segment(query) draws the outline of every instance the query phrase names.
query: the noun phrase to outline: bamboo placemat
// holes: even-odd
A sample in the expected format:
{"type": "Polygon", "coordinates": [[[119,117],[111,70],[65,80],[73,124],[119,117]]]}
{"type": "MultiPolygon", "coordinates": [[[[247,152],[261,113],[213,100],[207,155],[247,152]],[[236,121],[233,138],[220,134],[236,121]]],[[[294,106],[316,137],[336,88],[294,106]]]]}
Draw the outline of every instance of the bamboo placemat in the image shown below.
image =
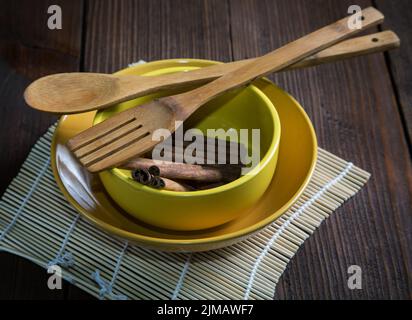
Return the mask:
{"type": "Polygon", "coordinates": [[[26,258],[45,268],[49,265],[58,264],[63,268],[63,277],[96,297],[111,299],[273,299],[276,284],[291,259],[305,240],[313,233],[320,224],[346,200],[355,194],[366,183],[370,174],[320,148],[317,165],[310,184],[294,206],[282,216],[261,232],[244,241],[226,248],[200,253],[168,253],[149,250],[123,242],[101,231],[82,218],[63,196],[54,180],[50,164],[50,148],[54,125],[34,146],[16,178],[12,182],[0,200],[0,251],[7,251],[26,258]]]}

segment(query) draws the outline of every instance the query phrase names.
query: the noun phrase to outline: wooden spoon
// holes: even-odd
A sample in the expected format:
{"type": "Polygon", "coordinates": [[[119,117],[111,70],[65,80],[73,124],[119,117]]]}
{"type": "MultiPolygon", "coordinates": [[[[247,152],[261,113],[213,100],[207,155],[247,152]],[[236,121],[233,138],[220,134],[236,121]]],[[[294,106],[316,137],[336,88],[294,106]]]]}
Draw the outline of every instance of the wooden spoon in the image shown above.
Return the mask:
{"type": "MultiPolygon", "coordinates": [[[[164,89],[175,89],[190,85],[200,85],[216,79],[227,73],[231,72],[253,60],[249,59],[230,63],[222,64],[182,73],[156,76],[118,76],[96,73],[64,73],[47,76],[34,81],[25,91],[26,102],[33,108],[38,110],[60,114],[70,114],[105,108],[118,103],[142,96],[164,89]]],[[[356,56],[392,49],[399,46],[400,40],[393,31],[385,31],[347,40],[325,49],[290,66],[285,69],[294,69],[312,66],[356,56]]]]}
{"type": "Polygon", "coordinates": [[[176,121],[183,121],[207,102],[229,90],[246,85],[255,79],[266,75],[271,72],[279,70],[336,43],[365,28],[374,25],[383,21],[383,14],[371,7],[362,11],[363,21],[363,29],[349,29],[347,17],[288,44],[272,52],[254,60],[227,74],[201,87],[185,93],[159,99],[143,105],[134,107],[120,113],[97,125],[90,128],[69,140],[68,146],[79,160],[89,171],[94,172],[117,166],[131,158],[149,151],[160,142],[152,140],[152,133],[156,130],[162,128],[171,133],[176,130],[176,121]]]}

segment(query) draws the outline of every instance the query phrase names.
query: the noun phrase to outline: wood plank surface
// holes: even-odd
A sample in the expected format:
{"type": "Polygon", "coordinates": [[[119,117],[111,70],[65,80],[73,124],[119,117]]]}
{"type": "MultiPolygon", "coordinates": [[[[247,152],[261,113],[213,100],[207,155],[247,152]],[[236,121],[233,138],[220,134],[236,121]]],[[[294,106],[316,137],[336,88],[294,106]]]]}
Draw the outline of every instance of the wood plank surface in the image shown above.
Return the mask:
{"type": "MultiPolygon", "coordinates": [[[[272,76],[273,80],[300,101],[314,123],[320,146],[356,164],[372,173],[372,180],[355,198],[338,210],[305,244],[292,261],[277,287],[276,298],[283,299],[323,299],[330,298],[337,299],[410,298],[412,284],[409,276],[412,266],[412,257],[409,249],[411,242],[411,207],[412,173],[407,144],[403,134],[402,125],[385,60],[382,53],[305,70],[284,73],[272,76]],[[363,269],[363,290],[349,290],[347,283],[349,265],[357,264],[363,269]]],[[[308,32],[339,18],[346,13],[351,1],[311,1],[295,0],[272,1],[232,0],[230,4],[234,60],[262,54],[308,32]]],[[[357,1],[363,8],[370,5],[370,1],[357,1]]]]}
{"type": "MultiPolygon", "coordinates": [[[[148,61],[170,58],[200,58],[227,61],[231,61],[231,53],[230,34],[227,2],[219,0],[207,1],[178,0],[170,1],[157,0],[143,1],[125,0],[121,1],[111,0],[94,0],[87,3],[86,33],[84,59],[84,71],[110,73],[126,67],[131,63],[142,59],[148,61]]],[[[78,291],[70,290],[69,298],[77,298],[83,294],[78,291]]]]}
{"type": "MultiPolygon", "coordinates": [[[[2,154],[0,158],[0,173],[1,177],[0,194],[4,192],[11,180],[18,172],[30,149],[37,140],[57,118],[53,116],[37,112],[28,108],[23,99],[23,93],[26,86],[34,79],[52,73],[68,71],[78,71],[81,53],[81,44],[82,16],[83,4],[81,0],[68,1],[58,0],[41,0],[37,1],[27,0],[0,0],[0,100],[1,104],[0,113],[0,139],[2,154]],[[58,4],[62,9],[63,30],[49,30],[47,26],[48,13],[48,6],[58,4]]],[[[47,274],[45,270],[26,260],[4,253],[0,253],[0,299],[63,299],[67,293],[68,286],[63,290],[50,291],[47,286],[47,274]]]]}
{"type": "Polygon", "coordinates": [[[218,0],[206,1],[178,0],[171,1],[153,0],[149,1],[133,0],[118,1],[108,0],[99,1],[91,0],[88,4],[87,31],[85,51],[85,70],[93,72],[113,72],[126,67],[130,63],[141,59],[149,61],[170,58],[202,58],[227,61],[231,60],[231,51],[227,1],[218,0]]]}
{"type": "Polygon", "coordinates": [[[412,6],[411,1],[407,0],[398,0],[394,1],[380,0],[376,0],[376,6],[385,13],[385,19],[384,28],[394,29],[401,39],[401,45],[400,49],[386,54],[390,68],[393,84],[395,94],[399,104],[401,114],[403,121],[403,125],[408,134],[408,141],[410,145],[412,141],[412,75],[411,71],[412,59],[412,34],[411,36],[412,6]]]}
{"type": "MultiPolygon", "coordinates": [[[[410,105],[410,36],[411,20],[407,18],[412,10],[412,1],[399,0],[399,7],[389,0],[377,0],[377,5],[387,17],[386,25],[399,34],[402,41],[402,50],[387,55],[378,54],[303,70],[282,73],[270,77],[280,86],[291,93],[302,104],[314,123],[320,146],[371,172],[373,177],[365,188],[327,220],[313,236],[309,238],[290,263],[277,288],[275,299],[357,299],[412,298],[412,255],[410,249],[412,242],[412,169],[406,132],[411,130],[410,105]],[[349,290],[347,268],[354,264],[362,266],[363,290],[349,290]]],[[[0,100],[2,104],[0,111],[0,139],[2,150],[7,150],[1,158],[1,193],[5,190],[33,144],[55,118],[32,111],[23,103],[22,92],[30,80],[49,73],[80,70],[98,72],[113,72],[141,59],[150,60],[169,58],[200,58],[228,61],[258,56],[346,15],[350,0],[154,0],[96,0],[58,1],[0,0],[0,100]],[[61,4],[63,11],[63,31],[49,31],[46,25],[46,11],[49,4],[61,4]]],[[[31,263],[7,254],[0,254],[0,298],[89,299],[88,295],[66,283],[64,292],[51,292],[45,285],[45,272],[31,263]]],[[[367,0],[359,0],[362,7],[374,4],[367,0]]]]}

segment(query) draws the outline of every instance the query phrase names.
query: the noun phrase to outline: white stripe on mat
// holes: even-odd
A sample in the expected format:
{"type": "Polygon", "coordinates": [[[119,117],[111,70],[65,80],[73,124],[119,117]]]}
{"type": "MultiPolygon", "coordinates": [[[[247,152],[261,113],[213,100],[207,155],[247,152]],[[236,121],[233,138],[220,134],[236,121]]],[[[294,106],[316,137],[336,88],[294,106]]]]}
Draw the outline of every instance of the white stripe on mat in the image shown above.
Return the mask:
{"type": "Polygon", "coordinates": [[[323,187],[307,201],[294,213],[284,222],[278,230],[272,237],[256,260],[251,272],[244,296],[244,300],[249,299],[250,291],[251,291],[256,274],[261,263],[268,253],[270,249],[275,242],[279,237],[285,231],[289,225],[303,213],[304,213],[306,209],[322,196],[329,188],[337,183],[343,179],[349,172],[353,165],[350,161],[346,167],[338,176],[328,183],[323,187]]]}
{"type": "Polygon", "coordinates": [[[181,287],[182,287],[185,276],[189,269],[189,267],[191,260],[193,254],[188,254],[187,260],[186,260],[179,278],[172,296],[171,300],[176,300],[180,291],[181,287]]]}
{"type": "Polygon", "coordinates": [[[41,179],[46,172],[50,164],[50,155],[45,162],[41,170],[37,176],[32,186],[26,196],[23,200],[16,214],[13,219],[10,223],[3,231],[0,236],[0,242],[4,239],[7,234],[15,224],[23,211],[27,203],[31,198],[35,191],[41,179]]]}

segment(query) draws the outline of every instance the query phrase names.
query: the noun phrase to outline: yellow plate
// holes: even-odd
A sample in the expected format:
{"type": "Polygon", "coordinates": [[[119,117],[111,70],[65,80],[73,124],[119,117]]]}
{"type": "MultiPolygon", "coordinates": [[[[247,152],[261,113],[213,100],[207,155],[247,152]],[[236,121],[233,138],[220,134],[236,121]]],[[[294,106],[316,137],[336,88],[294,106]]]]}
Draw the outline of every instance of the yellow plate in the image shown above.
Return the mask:
{"type": "MultiPolygon", "coordinates": [[[[150,248],[171,251],[201,251],[214,249],[226,246],[237,242],[260,230],[272,222],[289,209],[301,194],[311,178],[315,166],[317,155],[317,142],[315,132],[309,119],[301,106],[288,94],[266,79],[253,82],[274,104],[279,115],[282,127],[282,134],[277,167],[271,183],[263,196],[249,214],[241,217],[224,225],[212,229],[189,232],[175,232],[168,230],[157,229],[133,218],[116,205],[106,192],[98,176],[89,174],[86,170],[79,165],[65,146],[66,141],[75,134],[91,126],[96,112],[90,112],[62,117],[55,132],[51,150],[52,156],[52,166],[55,178],[61,190],[71,204],[90,221],[109,233],[129,240],[137,244],[150,248]]],[[[210,61],[202,60],[182,59],[156,61],[126,69],[134,74],[145,74],[160,67],[172,67],[176,66],[201,67],[209,65],[210,61]]]]}

